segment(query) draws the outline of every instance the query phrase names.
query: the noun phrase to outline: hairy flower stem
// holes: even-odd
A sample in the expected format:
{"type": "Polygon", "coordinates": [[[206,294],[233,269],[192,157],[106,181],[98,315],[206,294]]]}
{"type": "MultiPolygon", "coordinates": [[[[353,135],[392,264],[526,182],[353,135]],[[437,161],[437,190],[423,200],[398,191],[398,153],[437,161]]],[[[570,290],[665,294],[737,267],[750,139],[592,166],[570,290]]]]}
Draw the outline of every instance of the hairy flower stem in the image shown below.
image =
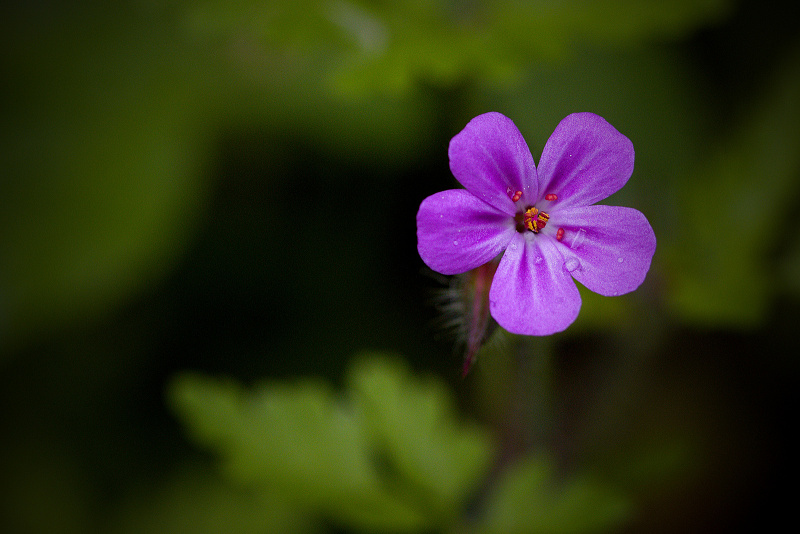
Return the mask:
{"type": "Polygon", "coordinates": [[[462,377],[466,377],[475,361],[478,352],[497,327],[497,323],[490,316],[489,293],[492,280],[497,268],[499,260],[494,260],[462,275],[467,277],[467,283],[464,283],[466,300],[465,305],[465,335],[465,352],[462,369],[462,377]]]}

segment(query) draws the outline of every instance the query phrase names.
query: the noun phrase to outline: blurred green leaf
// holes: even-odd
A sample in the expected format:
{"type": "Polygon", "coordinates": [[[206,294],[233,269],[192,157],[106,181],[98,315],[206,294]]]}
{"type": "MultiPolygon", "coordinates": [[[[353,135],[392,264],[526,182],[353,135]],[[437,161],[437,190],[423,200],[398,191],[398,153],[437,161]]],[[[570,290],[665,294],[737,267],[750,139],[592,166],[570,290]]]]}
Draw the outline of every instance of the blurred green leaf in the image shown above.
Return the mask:
{"type": "Polygon", "coordinates": [[[678,317],[704,324],[723,325],[754,325],[763,319],[779,278],[773,255],[794,233],[794,225],[788,218],[797,194],[800,171],[800,80],[800,50],[795,49],[774,80],[765,84],[765,93],[754,105],[750,114],[740,119],[733,130],[721,133],[719,143],[696,170],[679,183],[679,212],[675,214],[674,237],[665,251],[671,288],[668,293],[669,303],[678,317]]]}
{"type": "Polygon", "coordinates": [[[352,413],[344,408],[327,387],[320,383],[305,381],[291,386],[275,384],[265,386],[250,394],[233,384],[195,376],[182,376],[173,386],[175,404],[199,442],[215,450],[221,456],[225,469],[233,479],[278,492],[299,505],[363,527],[384,528],[394,524],[412,528],[420,526],[424,519],[408,506],[390,494],[382,487],[372,466],[367,443],[352,413]]]}
{"type": "Polygon", "coordinates": [[[553,534],[607,532],[618,526],[629,516],[630,504],[607,487],[585,476],[574,478],[565,482],[560,482],[552,462],[542,456],[530,456],[511,466],[501,479],[488,501],[485,519],[479,532],[487,534],[531,534],[542,533],[553,534]]]}
{"type": "Polygon", "coordinates": [[[458,421],[451,396],[442,383],[432,379],[422,380],[414,377],[396,361],[362,358],[351,370],[349,383],[355,403],[370,434],[386,452],[386,460],[406,490],[418,492],[422,503],[438,515],[455,516],[484,473],[488,470],[491,453],[487,433],[476,426],[467,425],[458,421]]]}
{"type": "Polygon", "coordinates": [[[123,9],[112,17],[83,8],[57,10],[45,21],[29,16],[3,34],[11,50],[24,50],[24,55],[7,57],[5,49],[0,60],[5,75],[4,96],[13,103],[0,132],[0,159],[5,173],[0,186],[0,296],[5,304],[9,343],[36,334],[46,327],[61,326],[99,315],[162,273],[191,232],[205,200],[206,185],[202,170],[207,161],[203,124],[196,115],[198,104],[207,96],[188,47],[171,34],[161,13],[123,9]]]}
{"type": "Polygon", "coordinates": [[[406,0],[387,2],[335,0],[288,3],[244,1],[233,4],[210,0],[193,7],[188,18],[195,32],[215,40],[246,38],[262,54],[278,51],[290,70],[307,69],[316,76],[326,78],[339,93],[360,94],[366,92],[405,92],[421,81],[438,85],[449,85],[464,79],[511,80],[533,60],[563,56],[580,43],[614,44],[679,37],[704,24],[720,19],[728,12],[731,2],[724,0],[683,0],[667,3],[639,0],[553,1],[523,2],[513,0],[462,4],[440,1],[406,0]]]}
{"type": "Polygon", "coordinates": [[[167,477],[166,481],[156,488],[149,487],[145,491],[129,496],[123,509],[113,517],[110,532],[117,534],[161,533],[168,534],[180,533],[185,534],[264,534],[271,533],[282,534],[316,532],[320,530],[302,511],[278,495],[256,491],[233,484],[191,465],[167,477]]]}
{"type": "Polygon", "coordinates": [[[489,446],[482,434],[456,421],[449,396],[439,383],[418,381],[401,365],[377,358],[354,368],[349,378],[352,388],[346,400],[338,397],[324,384],[309,379],[290,385],[272,383],[245,392],[238,384],[186,374],[177,378],[171,388],[171,402],[198,442],[218,453],[228,473],[236,480],[275,491],[318,514],[357,528],[399,531],[413,531],[448,522],[468,490],[474,486],[488,462],[489,446]]]}

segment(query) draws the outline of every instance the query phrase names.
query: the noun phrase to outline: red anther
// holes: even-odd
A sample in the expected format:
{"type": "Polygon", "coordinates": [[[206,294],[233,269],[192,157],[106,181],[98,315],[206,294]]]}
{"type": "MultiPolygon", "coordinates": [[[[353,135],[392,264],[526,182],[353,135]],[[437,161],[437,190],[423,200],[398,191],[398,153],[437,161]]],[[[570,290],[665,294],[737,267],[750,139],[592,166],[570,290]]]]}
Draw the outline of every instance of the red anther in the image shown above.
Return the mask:
{"type": "Polygon", "coordinates": [[[558,199],[556,198],[558,198],[556,194],[548,194],[543,198],[548,201],[553,201],[558,199]]]}
{"type": "Polygon", "coordinates": [[[522,191],[516,191],[512,197],[511,198],[513,202],[517,202],[521,197],[522,195],[522,191]]]}
{"type": "Polygon", "coordinates": [[[560,241],[563,239],[564,233],[565,232],[563,228],[560,228],[557,230],[556,239],[560,241]]]}

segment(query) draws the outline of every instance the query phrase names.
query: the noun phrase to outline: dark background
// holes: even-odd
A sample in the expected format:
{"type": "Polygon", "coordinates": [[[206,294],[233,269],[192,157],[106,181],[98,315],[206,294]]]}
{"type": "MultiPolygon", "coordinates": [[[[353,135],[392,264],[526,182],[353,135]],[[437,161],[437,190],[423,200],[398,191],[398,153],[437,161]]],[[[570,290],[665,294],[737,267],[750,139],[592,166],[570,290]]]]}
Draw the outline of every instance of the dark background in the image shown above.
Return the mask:
{"type": "Polygon", "coordinates": [[[632,139],[638,155],[630,185],[607,202],[639,208],[653,225],[659,243],[647,281],[635,293],[613,300],[584,293],[582,316],[567,332],[553,336],[558,444],[562,457],[592,465],[636,491],[637,514],[626,532],[749,532],[789,517],[796,466],[789,437],[800,312],[800,200],[800,47],[795,19],[771,2],[677,2],[668,9],[637,2],[564,3],[556,10],[535,3],[379,2],[347,3],[171,2],[140,1],[70,6],[47,1],[3,8],[0,94],[3,98],[0,207],[0,530],[11,532],[125,532],[130,509],[157,517],[161,508],[139,496],[156,493],[170,472],[190,459],[212,460],[197,451],[165,402],[165,388],[176,374],[189,369],[251,382],[314,375],[339,383],[351,357],[367,349],[399,354],[418,372],[432,372],[451,385],[465,414],[481,421],[491,400],[475,385],[488,361],[480,360],[467,381],[458,377],[462,358],[449,335],[437,327],[432,299],[444,285],[416,255],[415,210],[428,194],[457,186],[448,169],[447,144],[474,115],[497,110],[515,120],[536,158],[559,119],[576,110],[597,112],[632,139]],[[654,463],[641,480],[616,467],[633,458],[654,463]]]}

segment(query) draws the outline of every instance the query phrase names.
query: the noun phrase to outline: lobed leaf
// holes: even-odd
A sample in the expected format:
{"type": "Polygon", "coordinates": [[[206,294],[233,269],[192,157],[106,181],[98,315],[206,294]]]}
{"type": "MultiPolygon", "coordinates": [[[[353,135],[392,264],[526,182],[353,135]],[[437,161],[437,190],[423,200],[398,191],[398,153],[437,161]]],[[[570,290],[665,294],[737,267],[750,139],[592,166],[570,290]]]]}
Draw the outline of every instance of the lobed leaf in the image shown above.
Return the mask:
{"type": "Polygon", "coordinates": [[[269,383],[247,390],[233,382],[187,374],[176,378],[170,389],[171,404],[197,442],[218,454],[228,476],[242,484],[269,489],[308,510],[339,523],[361,529],[416,531],[451,521],[487,466],[491,448],[484,434],[475,427],[458,422],[449,394],[439,382],[419,380],[397,362],[379,358],[363,359],[351,370],[347,395],[338,397],[326,384],[308,379],[291,384],[269,383]]]}
{"type": "Polygon", "coordinates": [[[628,517],[630,505],[627,501],[600,483],[587,477],[577,477],[564,483],[558,482],[554,467],[548,459],[538,456],[525,457],[506,472],[488,501],[486,515],[478,531],[484,534],[530,534],[541,533],[556,534],[606,532],[619,525],[628,517]]]}

